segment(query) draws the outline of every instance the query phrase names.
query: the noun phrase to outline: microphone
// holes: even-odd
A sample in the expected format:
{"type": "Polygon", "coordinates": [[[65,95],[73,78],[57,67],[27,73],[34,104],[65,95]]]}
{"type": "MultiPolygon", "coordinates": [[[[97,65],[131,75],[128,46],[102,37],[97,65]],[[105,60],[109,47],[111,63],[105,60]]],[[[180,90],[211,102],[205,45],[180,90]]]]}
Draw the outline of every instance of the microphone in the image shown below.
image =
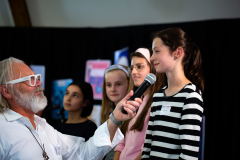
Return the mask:
{"type": "MultiPolygon", "coordinates": [[[[127,101],[132,101],[136,98],[140,98],[142,95],[147,89],[150,85],[154,84],[156,80],[156,76],[152,73],[150,73],[147,75],[146,76],[143,82],[138,88],[135,92],[134,95],[127,101]]],[[[123,114],[127,114],[127,113],[124,109],[124,108],[123,106],[121,110],[123,114]]]]}

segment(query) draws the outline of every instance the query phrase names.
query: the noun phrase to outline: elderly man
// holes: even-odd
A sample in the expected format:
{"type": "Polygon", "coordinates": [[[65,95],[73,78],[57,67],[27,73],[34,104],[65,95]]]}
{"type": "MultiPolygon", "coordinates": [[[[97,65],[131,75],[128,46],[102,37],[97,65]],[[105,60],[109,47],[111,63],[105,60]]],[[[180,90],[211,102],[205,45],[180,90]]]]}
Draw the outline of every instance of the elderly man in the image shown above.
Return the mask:
{"type": "Polygon", "coordinates": [[[0,159],[9,160],[35,160],[52,159],[54,160],[69,159],[77,160],[76,159],[86,160],[95,159],[102,159],[106,153],[120,141],[124,137],[118,128],[118,126],[124,121],[134,117],[136,113],[134,111],[139,107],[142,102],[141,99],[137,98],[133,101],[126,101],[133,95],[132,91],[119,103],[107,122],[106,122],[97,129],[93,137],[92,137],[85,143],[83,138],[61,134],[52,127],[43,119],[34,114],[43,109],[47,104],[47,100],[43,93],[43,90],[41,86],[41,75],[37,75],[22,61],[11,57],[0,62],[0,109],[0,159]],[[123,105],[128,114],[122,114],[121,109],[123,105]]]}

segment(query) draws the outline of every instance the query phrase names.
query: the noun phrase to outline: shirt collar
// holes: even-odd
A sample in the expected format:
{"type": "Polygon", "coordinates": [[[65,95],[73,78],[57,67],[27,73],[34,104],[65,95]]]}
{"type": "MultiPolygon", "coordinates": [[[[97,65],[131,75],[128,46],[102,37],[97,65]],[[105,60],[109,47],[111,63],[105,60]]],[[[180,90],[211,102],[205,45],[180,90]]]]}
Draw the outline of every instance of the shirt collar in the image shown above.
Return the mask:
{"type": "MultiPolygon", "coordinates": [[[[23,116],[16,112],[10,109],[7,110],[7,111],[3,113],[5,117],[7,120],[8,121],[14,121],[19,119],[23,117],[23,116]]],[[[46,124],[46,120],[45,119],[40,117],[36,115],[34,115],[34,121],[38,122],[37,123],[37,124],[44,125],[46,124]]]]}
{"type": "Polygon", "coordinates": [[[14,121],[20,119],[22,117],[24,117],[18,113],[13,111],[14,110],[8,109],[7,111],[3,113],[5,117],[8,121],[14,121]]]}

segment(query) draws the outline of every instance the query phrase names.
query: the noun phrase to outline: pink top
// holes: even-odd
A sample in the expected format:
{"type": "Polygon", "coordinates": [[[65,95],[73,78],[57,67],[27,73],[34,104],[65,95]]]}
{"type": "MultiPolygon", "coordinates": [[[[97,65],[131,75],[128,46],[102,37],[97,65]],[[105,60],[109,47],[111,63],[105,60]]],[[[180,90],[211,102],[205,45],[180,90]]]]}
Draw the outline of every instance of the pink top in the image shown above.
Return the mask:
{"type": "Polygon", "coordinates": [[[142,111],[148,100],[149,95],[146,95],[143,99],[143,103],[141,104],[137,113],[135,117],[129,122],[128,129],[125,136],[119,143],[114,150],[115,151],[120,151],[121,153],[119,159],[120,160],[134,160],[142,151],[145,139],[147,128],[150,116],[151,106],[149,109],[145,119],[143,128],[141,132],[132,130],[130,131],[129,131],[130,129],[133,125],[139,115],[142,111]]]}

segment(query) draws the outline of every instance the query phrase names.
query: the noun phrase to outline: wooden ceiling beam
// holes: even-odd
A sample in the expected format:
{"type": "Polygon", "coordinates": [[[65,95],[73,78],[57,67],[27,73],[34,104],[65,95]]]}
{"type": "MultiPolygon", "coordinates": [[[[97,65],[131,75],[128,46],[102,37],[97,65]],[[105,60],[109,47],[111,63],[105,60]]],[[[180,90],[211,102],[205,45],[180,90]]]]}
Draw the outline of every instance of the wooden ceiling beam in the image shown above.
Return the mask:
{"type": "Polygon", "coordinates": [[[15,27],[32,27],[31,22],[27,7],[25,0],[8,0],[10,7],[13,18],[14,19],[15,27]]]}

